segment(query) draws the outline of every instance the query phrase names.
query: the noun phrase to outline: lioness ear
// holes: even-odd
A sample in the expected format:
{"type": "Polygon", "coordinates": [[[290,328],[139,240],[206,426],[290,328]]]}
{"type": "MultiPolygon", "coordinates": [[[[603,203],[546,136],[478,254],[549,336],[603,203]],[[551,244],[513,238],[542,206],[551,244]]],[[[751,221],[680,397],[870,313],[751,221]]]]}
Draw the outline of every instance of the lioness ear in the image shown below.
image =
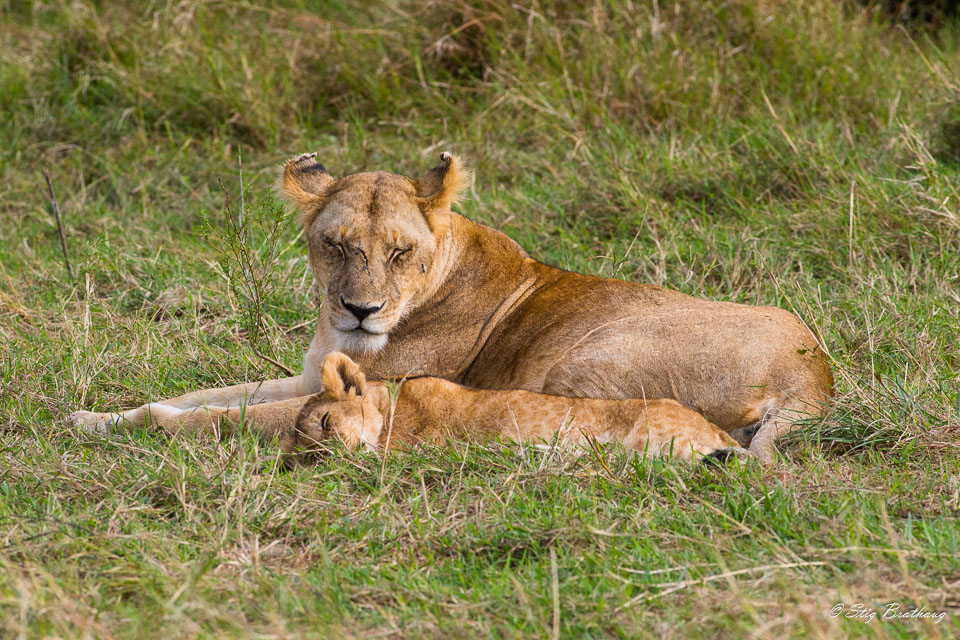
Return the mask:
{"type": "Polygon", "coordinates": [[[292,205],[307,213],[315,209],[321,202],[326,191],[335,181],[333,177],[328,174],[323,166],[316,159],[316,153],[301,155],[288,161],[285,166],[279,184],[279,193],[292,205]]]}
{"type": "Polygon", "coordinates": [[[325,395],[329,395],[330,399],[337,400],[346,400],[351,393],[361,395],[365,393],[366,387],[365,376],[358,365],[346,355],[340,352],[333,352],[327,355],[322,366],[321,379],[325,395]]]}
{"type": "Polygon", "coordinates": [[[446,218],[443,214],[448,212],[450,206],[457,201],[459,194],[469,184],[470,176],[469,170],[461,167],[458,158],[448,152],[442,152],[440,156],[440,164],[428,171],[416,184],[416,189],[420,208],[434,232],[438,231],[437,226],[442,226],[446,218]]]}

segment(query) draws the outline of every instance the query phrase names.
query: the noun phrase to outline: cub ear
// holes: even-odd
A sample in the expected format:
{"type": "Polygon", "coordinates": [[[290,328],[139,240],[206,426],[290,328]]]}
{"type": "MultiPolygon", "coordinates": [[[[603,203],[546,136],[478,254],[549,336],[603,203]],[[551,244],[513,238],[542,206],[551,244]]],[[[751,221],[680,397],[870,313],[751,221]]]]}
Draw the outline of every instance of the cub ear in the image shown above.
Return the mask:
{"type": "Polygon", "coordinates": [[[333,400],[345,400],[351,395],[364,395],[366,388],[365,376],[358,365],[346,355],[340,352],[333,352],[327,355],[322,366],[321,377],[324,395],[333,400]]]}
{"type": "Polygon", "coordinates": [[[279,192],[288,202],[306,213],[316,208],[321,202],[327,190],[336,180],[328,174],[322,164],[316,160],[316,153],[301,155],[288,161],[285,165],[278,187],[279,192]]]}
{"type": "Polygon", "coordinates": [[[470,181],[470,171],[462,166],[458,158],[449,152],[442,152],[440,156],[440,163],[427,172],[420,180],[416,181],[416,189],[420,208],[426,217],[432,229],[436,232],[438,223],[442,223],[443,213],[447,212],[452,204],[458,201],[459,194],[467,187],[470,181]]]}

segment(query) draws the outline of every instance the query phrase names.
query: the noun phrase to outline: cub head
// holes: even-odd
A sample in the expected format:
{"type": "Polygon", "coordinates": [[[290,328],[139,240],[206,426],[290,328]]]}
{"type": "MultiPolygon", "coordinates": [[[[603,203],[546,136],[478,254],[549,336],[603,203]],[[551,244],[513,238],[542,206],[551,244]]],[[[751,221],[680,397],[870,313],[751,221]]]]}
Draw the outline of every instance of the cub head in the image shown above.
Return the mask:
{"type": "Polygon", "coordinates": [[[282,436],[280,442],[281,450],[285,453],[293,453],[299,450],[309,452],[324,448],[324,442],[336,438],[352,450],[364,442],[375,444],[383,427],[384,418],[372,396],[368,395],[365,377],[356,363],[343,353],[333,352],[325,358],[322,368],[323,392],[314,395],[305,403],[298,415],[294,429],[282,436]]]}
{"type": "Polygon", "coordinates": [[[403,317],[437,286],[441,260],[436,259],[450,227],[450,206],[466,184],[467,176],[455,156],[445,152],[440,155],[440,163],[418,180],[385,172],[357,173],[338,179],[330,176],[312,153],[287,161],[279,185],[280,193],[294,206],[302,211],[310,265],[316,280],[326,294],[322,318],[340,350],[355,354],[376,352],[386,345],[389,333],[403,317]]]}

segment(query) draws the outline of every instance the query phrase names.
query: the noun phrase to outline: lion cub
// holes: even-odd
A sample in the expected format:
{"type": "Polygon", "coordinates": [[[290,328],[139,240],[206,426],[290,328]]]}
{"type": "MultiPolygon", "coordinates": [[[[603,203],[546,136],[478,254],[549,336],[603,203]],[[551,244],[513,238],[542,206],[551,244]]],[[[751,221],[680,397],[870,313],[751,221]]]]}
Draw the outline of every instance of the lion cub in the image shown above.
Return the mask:
{"type": "Polygon", "coordinates": [[[588,436],[600,442],[619,441],[627,447],[654,456],[671,456],[686,460],[713,455],[724,457],[730,453],[751,456],[735,440],[696,412],[673,400],[618,400],[571,398],[518,390],[481,390],[468,388],[440,378],[418,377],[400,381],[392,390],[386,382],[368,381],[350,357],[337,352],[327,355],[322,368],[323,392],[310,397],[299,410],[295,425],[280,438],[284,452],[315,449],[322,442],[336,439],[351,449],[360,446],[382,449],[428,442],[443,442],[451,438],[503,437],[523,442],[584,443],[588,436]]]}
{"type": "Polygon", "coordinates": [[[281,448],[285,453],[314,450],[337,440],[349,448],[366,447],[382,449],[426,442],[443,442],[451,438],[509,438],[520,442],[578,444],[592,438],[599,442],[619,441],[629,448],[657,456],[670,456],[686,460],[707,456],[724,457],[731,452],[748,458],[751,454],[738,446],[734,439],[694,411],[673,400],[620,400],[573,398],[519,390],[477,390],[434,377],[407,378],[394,385],[380,381],[367,381],[357,364],[343,353],[333,352],[324,359],[321,376],[324,392],[283,401],[235,407],[201,406],[182,410],[159,402],[121,413],[75,412],[70,421],[89,430],[104,431],[111,426],[139,426],[153,424],[170,433],[216,428],[241,422],[266,436],[279,435],[281,448]]]}

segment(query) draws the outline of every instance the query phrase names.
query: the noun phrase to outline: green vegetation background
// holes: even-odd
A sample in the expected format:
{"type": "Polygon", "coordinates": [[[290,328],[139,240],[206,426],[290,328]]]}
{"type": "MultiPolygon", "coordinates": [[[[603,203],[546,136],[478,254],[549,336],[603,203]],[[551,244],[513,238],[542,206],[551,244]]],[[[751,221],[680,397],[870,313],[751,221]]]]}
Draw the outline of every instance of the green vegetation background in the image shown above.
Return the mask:
{"type": "MultiPolygon", "coordinates": [[[[587,2],[489,0],[247,3],[243,1],[91,2],[0,0],[0,635],[7,637],[651,637],[956,637],[960,628],[960,422],[960,32],[955,24],[896,24],[878,9],[830,0],[631,1],[587,2]],[[503,444],[427,449],[416,453],[335,455],[316,468],[277,473],[273,445],[246,436],[165,438],[152,432],[96,437],[64,425],[70,410],[128,407],[202,387],[279,376],[277,368],[252,353],[250,320],[226,262],[203,237],[223,225],[226,190],[237,215],[242,151],[246,210],[267,220],[277,209],[269,194],[282,160],[313,150],[334,175],[377,168],[418,175],[446,148],[462,155],[477,171],[463,213],[509,233],[537,258],[569,269],[663,285],[712,299],[777,305],[799,313],[826,343],[837,376],[837,411],[784,445],[782,463],[770,470],[707,469],[631,458],[615,447],[581,458],[503,444]],[[942,621],[831,618],[834,604],[882,607],[889,601],[948,613],[942,621]],[[41,170],[48,167],[63,214],[73,274],[65,268],[41,170]]],[[[295,370],[312,334],[315,300],[296,223],[275,242],[254,223],[250,243],[266,278],[261,348],[295,370]]]]}

